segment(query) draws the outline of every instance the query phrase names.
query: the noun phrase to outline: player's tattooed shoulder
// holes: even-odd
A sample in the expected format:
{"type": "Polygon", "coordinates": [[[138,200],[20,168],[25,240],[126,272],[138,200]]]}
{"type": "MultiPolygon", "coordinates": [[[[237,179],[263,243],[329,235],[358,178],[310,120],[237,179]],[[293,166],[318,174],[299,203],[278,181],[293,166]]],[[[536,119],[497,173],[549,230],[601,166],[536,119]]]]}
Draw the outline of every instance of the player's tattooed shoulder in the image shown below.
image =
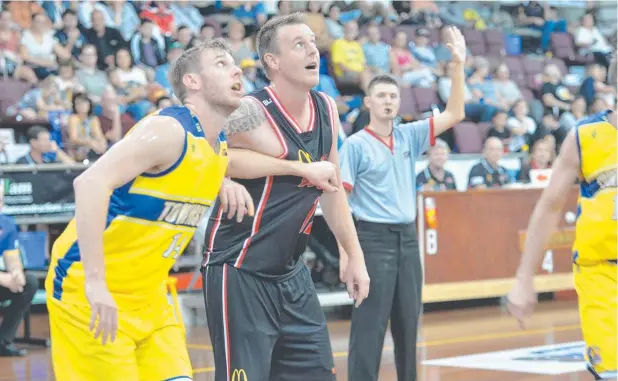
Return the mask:
{"type": "Polygon", "coordinates": [[[240,105],[228,118],[224,127],[227,135],[231,136],[237,133],[245,132],[256,129],[265,121],[265,117],[263,109],[257,102],[257,101],[249,97],[244,97],[241,101],[240,105]]]}

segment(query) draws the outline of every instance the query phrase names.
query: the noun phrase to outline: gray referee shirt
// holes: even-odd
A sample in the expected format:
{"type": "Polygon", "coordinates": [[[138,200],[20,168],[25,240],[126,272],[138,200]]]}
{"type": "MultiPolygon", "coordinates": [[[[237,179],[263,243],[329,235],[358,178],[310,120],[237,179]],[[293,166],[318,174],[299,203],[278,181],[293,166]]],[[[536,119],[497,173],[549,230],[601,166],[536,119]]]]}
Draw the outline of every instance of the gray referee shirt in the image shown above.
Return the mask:
{"type": "Polygon", "coordinates": [[[433,142],[433,117],[425,120],[398,125],[393,130],[390,145],[384,142],[370,130],[366,128],[345,139],[339,152],[342,183],[349,193],[349,201],[353,214],[357,219],[369,222],[401,224],[414,222],[416,218],[416,180],[415,161],[433,142]]]}

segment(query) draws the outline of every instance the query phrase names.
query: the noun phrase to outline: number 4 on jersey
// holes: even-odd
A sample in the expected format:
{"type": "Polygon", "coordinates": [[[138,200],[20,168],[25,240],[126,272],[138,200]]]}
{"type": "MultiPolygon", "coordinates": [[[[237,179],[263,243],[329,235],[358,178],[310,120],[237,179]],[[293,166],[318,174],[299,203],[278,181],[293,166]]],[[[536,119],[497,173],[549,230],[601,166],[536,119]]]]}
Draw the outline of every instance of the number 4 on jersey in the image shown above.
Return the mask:
{"type": "Polygon", "coordinates": [[[172,239],[172,241],[170,245],[166,251],[161,255],[165,258],[166,258],[170,257],[173,253],[172,259],[176,259],[180,254],[181,251],[184,246],[185,239],[180,240],[182,234],[176,234],[172,239]]]}

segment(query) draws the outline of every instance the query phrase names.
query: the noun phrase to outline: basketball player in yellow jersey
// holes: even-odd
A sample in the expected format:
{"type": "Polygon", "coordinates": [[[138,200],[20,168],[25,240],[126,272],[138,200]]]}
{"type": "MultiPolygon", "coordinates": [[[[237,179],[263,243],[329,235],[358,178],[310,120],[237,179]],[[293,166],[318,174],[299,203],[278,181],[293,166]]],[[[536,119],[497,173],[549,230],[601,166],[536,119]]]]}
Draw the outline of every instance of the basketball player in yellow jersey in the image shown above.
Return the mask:
{"type": "MultiPolygon", "coordinates": [[[[225,45],[219,40],[210,40],[183,53],[170,67],[170,81],[176,95],[185,106],[162,109],[139,122],[125,138],[116,144],[75,181],[76,217],[54,243],[46,287],[51,332],[52,358],[56,379],[60,381],[78,381],[191,380],[192,372],[183,332],[167,300],[165,282],[176,257],[181,254],[219,191],[228,167],[227,145],[221,130],[226,119],[239,105],[242,94],[241,73],[225,45]]],[[[320,179],[334,176],[335,168],[296,163],[294,168],[284,161],[249,152],[240,152],[239,157],[251,160],[251,176],[260,177],[272,174],[304,175],[327,187],[320,179]]],[[[248,204],[248,214],[252,214],[253,205],[248,204]]]]}
{"type": "MultiPolygon", "coordinates": [[[[576,239],[573,249],[573,266],[575,287],[578,294],[581,324],[589,370],[597,380],[615,379],[617,375],[617,269],[616,265],[617,255],[617,189],[617,115],[615,109],[599,113],[581,121],[565,140],[560,153],[553,167],[549,186],[545,189],[532,215],[528,229],[528,234],[521,263],[516,275],[516,282],[508,297],[508,309],[523,325],[523,320],[532,310],[537,300],[532,277],[542,261],[544,248],[553,230],[559,221],[568,191],[579,176],[581,191],[577,207],[576,239]]],[[[609,82],[616,86],[616,61],[614,57],[609,73],[614,78],[609,82]]]]}

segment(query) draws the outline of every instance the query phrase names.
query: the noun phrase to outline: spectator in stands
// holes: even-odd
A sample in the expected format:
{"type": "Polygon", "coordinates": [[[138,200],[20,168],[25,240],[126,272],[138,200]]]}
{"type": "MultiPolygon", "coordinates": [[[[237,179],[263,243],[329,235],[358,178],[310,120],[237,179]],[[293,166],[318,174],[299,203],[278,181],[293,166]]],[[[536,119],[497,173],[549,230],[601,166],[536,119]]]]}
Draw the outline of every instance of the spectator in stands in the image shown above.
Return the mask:
{"type": "Polygon", "coordinates": [[[45,13],[38,13],[33,15],[32,23],[32,27],[24,31],[21,38],[20,54],[23,62],[32,68],[39,79],[43,79],[52,74],[57,74],[58,60],[67,60],[71,58],[70,52],[65,50],[54,37],[54,33],[49,27],[49,20],[45,13]]]}
{"type": "Polygon", "coordinates": [[[173,95],[173,90],[169,82],[169,78],[168,76],[170,63],[180,56],[184,49],[182,45],[178,42],[173,42],[169,47],[167,53],[167,58],[166,62],[157,67],[155,71],[155,81],[160,85],[167,91],[169,95],[173,95]]]}
{"type": "Polygon", "coordinates": [[[99,118],[94,115],[94,108],[93,104],[86,94],[80,93],[73,96],[73,112],[68,121],[68,142],[64,145],[68,147],[68,151],[73,159],[80,162],[86,160],[93,160],[101,156],[107,150],[108,145],[100,126],[99,118]]]}
{"type": "Polygon", "coordinates": [[[549,139],[541,139],[534,144],[529,158],[522,160],[522,164],[517,180],[521,182],[528,183],[530,182],[530,170],[541,169],[549,169],[552,165],[552,146],[549,139]]]}
{"type": "Polygon", "coordinates": [[[493,80],[488,79],[490,72],[490,65],[487,59],[483,57],[475,57],[475,69],[471,76],[469,77],[467,82],[473,94],[476,97],[480,99],[482,103],[488,104],[502,110],[508,110],[508,104],[502,96],[498,93],[493,80]]]}
{"type": "Polygon", "coordinates": [[[39,1],[9,1],[5,8],[11,13],[14,22],[23,30],[28,29],[31,27],[33,20],[33,16],[40,13],[44,13],[44,9],[39,5],[39,1]]]}
{"type": "Polygon", "coordinates": [[[158,27],[162,35],[171,36],[176,29],[176,25],[174,15],[169,6],[169,1],[150,1],[143,4],[139,15],[143,25],[145,19],[150,20],[158,27]]]}
{"type": "Polygon", "coordinates": [[[200,31],[199,38],[202,42],[203,41],[213,38],[216,36],[216,30],[214,26],[208,23],[206,23],[201,27],[200,31]]]}
{"type": "Polygon", "coordinates": [[[544,74],[544,82],[541,88],[541,99],[545,108],[545,114],[549,113],[553,113],[557,116],[559,116],[564,112],[569,110],[573,99],[574,98],[569,89],[562,82],[562,74],[558,66],[554,64],[550,64],[545,67],[544,74]]]}
{"type": "Polygon", "coordinates": [[[363,50],[368,69],[371,71],[372,75],[385,74],[391,72],[390,46],[381,41],[381,33],[379,27],[376,25],[370,25],[367,30],[368,40],[363,45],[363,50]]]}
{"type": "Polygon", "coordinates": [[[428,166],[416,176],[417,191],[433,191],[456,190],[456,182],[453,174],[444,167],[448,160],[449,150],[448,144],[443,140],[438,138],[435,142],[435,145],[429,148],[427,153],[428,161],[428,166]]]}
{"type": "Polygon", "coordinates": [[[77,58],[79,55],[83,46],[87,44],[87,40],[82,34],[78,26],[78,21],[75,12],[71,9],[67,9],[63,14],[61,19],[62,27],[55,32],[55,37],[59,44],[68,52],[70,52],[73,57],[77,58]]]}
{"type": "Polygon", "coordinates": [[[78,81],[93,102],[97,103],[99,102],[104,91],[110,85],[107,74],[103,71],[97,68],[97,62],[99,61],[96,46],[92,44],[87,44],[82,49],[80,56],[79,69],[77,70],[75,75],[78,81]]]}
{"type": "Polygon", "coordinates": [[[345,38],[335,40],[331,47],[331,61],[334,68],[335,79],[337,83],[342,84],[357,86],[361,89],[364,89],[369,80],[370,73],[367,69],[366,62],[362,46],[357,40],[358,34],[358,24],[354,21],[349,21],[344,25],[345,38]]]}
{"type": "Polygon", "coordinates": [[[539,135],[543,137],[549,134],[553,136],[555,141],[556,146],[558,151],[567,134],[567,131],[561,128],[558,117],[554,113],[548,112],[543,116],[542,123],[540,127],[540,133],[539,135]]]}
{"type": "MultiPolygon", "coordinates": [[[[328,32],[332,40],[344,39],[345,34],[344,27],[340,20],[340,8],[336,2],[330,5],[328,13],[326,20],[326,24],[328,29],[328,32]]],[[[279,4],[284,3],[288,3],[285,1],[280,1],[279,4]]]]}
{"type": "Polygon", "coordinates": [[[48,76],[40,85],[40,87],[36,87],[30,90],[23,96],[15,107],[10,107],[7,111],[8,116],[15,116],[19,114],[26,120],[36,120],[40,119],[47,120],[49,111],[63,111],[68,109],[68,105],[63,102],[60,96],[59,90],[54,76],[48,76]]]}
{"type": "MultiPolygon", "coordinates": [[[[154,35],[154,29],[155,25],[153,21],[144,17],[137,33],[136,32],[130,41],[130,54],[133,60],[136,65],[143,65],[147,67],[154,68],[164,63],[165,63],[165,42],[163,37],[154,35]]],[[[117,56],[122,47],[121,48],[115,52],[117,56]]]]}
{"type": "Polygon", "coordinates": [[[243,89],[248,93],[253,91],[262,89],[268,85],[267,83],[258,76],[257,61],[250,59],[244,59],[239,66],[243,72],[242,81],[243,85],[243,89]]]}
{"type": "Polygon", "coordinates": [[[431,69],[420,64],[410,51],[407,42],[407,34],[401,31],[396,34],[390,51],[390,60],[393,74],[402,79],[402,85],[409,87],[414,87],[429,88],[433,86],[436,79],[431,69]]]}
{"type": "Polygon", "coordinates": [[[486,139],[493,137],[500,139],[503,144],[505,152],[511,151],[515,152],[519,150],[513,148],[519,148],[517,144],[513,145],[512,142],[513,139],[511,131],[506,125],[508,114],[504,111],[500,110],[493,116],[492,121],[492,127],[488,131],[486,139]]]}
{"type": "Polygon", "coordinates": [[[196,38],[193,32],[189,27],[182,25],[177,29],[176,36],[176,42],[181,44],[184,49],[188,49],[194,46],[196,38]]]}
{"type": "Polygon", "coordinates": [[[61,98],[65,105],[71,105],[72,95],[79,92],[84,92],[84,88],[79,82],[75,74],[75,70],[72,61],[60,63],[59,70],[59,75],[55,77],[55,81],[61,98]]]}
{"type": "Polygon", "coordinates": [[[136,121],[127,113],[121,112],[121,108],[118,103],[117,95],[113,88],[108,87],[103,93],[101,101],[102,111],[98,116],[101,129],[110,145],[112,145],[117,142],[135,125],[136,121]]]}
{"type": "Polygon", "coordinates": [[[22,80],[32,84],[38,83],[38,79],[32,68],[24,65],[19,53],[19,49],[20,33],[12,27],[11,13],[5,10],[0,13],[0,78],[22,80]]]}
{"type": "Polygon", "coordinates": [[[266,22],[268,18],[264,6],[261,1],[254,0],[252,1],[242,1],[240,6],[237,6],[232,13],[234,17],[247,27],[249,36],[255,34],[260,27],[266,22]]]}
{"type": "Polygon", "coordinates": [[[21,36],[19,28],[13,21],[11,12],[7,10],[2,10],[0,13],[0,49],[5,51],[9,51],[17,56],[19,53],[19,43],[21,36]]]}
{"type": "MultiPolygon", "coordinates": [[[[0,326],[0,357],[14,357],[25,356],[27,352],[14,346],[13,342],[20,324],[24,316],[29,310],[38,288],[38,281],[35,276],[24,272],[21,254],[17,245],[18,239],[18,229],[13,219],[5,214],[0,214],[0,257],[4,260],[6,271],[0,271],[0,302],[10,301],[10,305],[4,309],[2,322],[0,326]]],[[[0,191],[0,210],[4,205],[4,194],[3,187],[0,191]]]]}
{"type": "Polygon", "coordinates": [[[422,67],[426,67],[434,70],[434,74],[438,75],[443,74],[438,66],[436,57],[433,48],[429,45],[430,31],[424,28],[418,28],[415,33],[415,40],[409,44],[410,50],[414,57],[418,60],[422,67]]]}
{"type": "Polygon", "coordinates": [[[170,3],[170,8],[174,16],[175,24],[178,26],[186,26],[192,31],[194,35],[198,35],[204,22],[204,19],[199,10],[188,0],[177,0],[170,3]]]}
{"type": "Polygon", "coordinates": [[[584,55],[593,54],[598,63],[602,64],[605,68],[609,68],[610,57],[612,50],[611,46],[595,25],[595,16],[591,13],[586,13],[581,19],[581,24],[574,33],[574,40],[575,44],[579,49],[579,54],[584,55]]]}
{"type": "Polygon", "coordinates": [[[237,20],[233,20],[227,25],[228,33],[228,39],[231,51],[236,64],[238,65],[245,59],[255,59],[255,54],[253,50],[245,38],[245,26],[241,22],[237,20]]]}
{"type": "Polygon", "coordinates": [[[128,46],[118,29],[106,26],[105,16],[103,12],[97,9],[94,9],[91,14],[91,19],[92,27],[84,32],[84,35],[89,43],[95,46],[98,54],[98,58],[97,65],[99,69],[103,70],[114,66],[115,56],[116,52],[120,49],[128,46]]]}
{"type": "Polygon", "coordinates": [[[490,137],[485,141],[483,154],[484,158],[477,164],[472,167],[469,174],[468,189],[494,188],[503,186],[511,181],[510,176],[505,168],[498,164],[502,158],[504,153],[504,148],[501,140],[495,137],[490,137]]]}
{"type": "Polygon", "coordinates": [[[567,32],[567,24],[566,20],[559,20],[557,17],[556,9],[547,3],[542,5],[537,1],[529,1],[526,5],[522,5],[518,10],[518,20],[521,25],[526,25],[533,29],[540,30],[542,33],[540,48],[543,51],[547,51],[549,47],[550,41],[551,33],[556,32],[567,32]]]}
{"type": "Polygon", "coordinates": [[[28,129],[26,134],[30,147],[30,152],[17,160],[14,164],[24,164],[33,165],[53,163],[73,164],[75,163],[66,153],[59,149],[55,141],[52,140],[49,130],[41,126],[33,126],[28,129]]]}
{"type": "Polygon", "coordinates": [[[136,120],[141,120],[148,112],[152,105],[148,100],[149,84],[146,73],[143,69],[135,65],[129,51],[125,49],[120,49],[116,54],[116,61],[115,63],[116,69],[110,72],[110,81],[114,86],[119,97],[119,102],[127,106],[126,111],[136,120]]]}
{"type": "MultiPolygon", "coordinates": [[[[498,110],[497,108],[481,101],[480,95],[478,91],[474,93],[471,92],[469,86],[465,85],[465,110],[466,118],[478,122],[487,122],[491,120],[493,116],[498,110]]],[[[441,100],[445,103],[450,94],[452,81],[451,80],[450,75],[452,68],[452,64],[448,63],[445,68],[445,76],[438,78],[438,93],[441,100]]]]}
{"type": "Polygon", "coordinates": [[[585,99],[588,106],[592,105],[595,98],[600,97],[606,99],[609,104],[614,104],[616,97],[616,88],[613,87],[605,83],[607,75],[607,71],[605,67],[598,63],[594,63],[587,66],[588,76],[582,83],[580,89],[580,93],[585,99]]]}
{"type": "Polygon", "coordinates": [[[537,130],[537,125],[534,119],[529,116],[529,108],[528,103],[522,99],[515,103],[512,109],[512,115],[507,120],[507,126],[513,137],[513,147],[515,152],[522,151],[528,151],[528,147],[533,138],[536,134],[537,130]]]}
{"type": "Polygon", "coordinates": [[[509,110],[513,107],[516,102],[522,98],[521,92],[517,84],[510,79],[510,72],[508,67],[505,63],[501,63],[496,69],[492,82],[498,99],[500,99],[504,109],[509,110]]]}
{"type": "Polygon", "coordinates": [[[571,109],[563,113],[559,119],[559,123],[561,128],[568,132],[577,125],[578,121],[584,119],[587,115],[587,109],[588,109],[586,101],[583,96],[577,96],[573,101],[571,105],[571,109]]]}
{"type": "MultiPolygon", "coordinates": [[[[105,15],[106,25],[119,30],[124,40],[129,41],[140,25],[140,21],[135,8],[132,3],[124,0],[115,0],[111,1],[99,1],[94,4],[93,10],[95,9],[100,11],[105,15]]],[[[88,25],[84,24],[85,28],[91,28],[91,16],[85,17],[88,21],[88,25]]]]}
{"type": "Polygon", "coordinates": [[[316,46],[321,53],[327,53],[332,43],[332,39],[329,34],[325,16],[322,12],[322,1],[308,1],[306,10],[307,10],[305,23],[309,26],[316,36],[316,46]]]}

